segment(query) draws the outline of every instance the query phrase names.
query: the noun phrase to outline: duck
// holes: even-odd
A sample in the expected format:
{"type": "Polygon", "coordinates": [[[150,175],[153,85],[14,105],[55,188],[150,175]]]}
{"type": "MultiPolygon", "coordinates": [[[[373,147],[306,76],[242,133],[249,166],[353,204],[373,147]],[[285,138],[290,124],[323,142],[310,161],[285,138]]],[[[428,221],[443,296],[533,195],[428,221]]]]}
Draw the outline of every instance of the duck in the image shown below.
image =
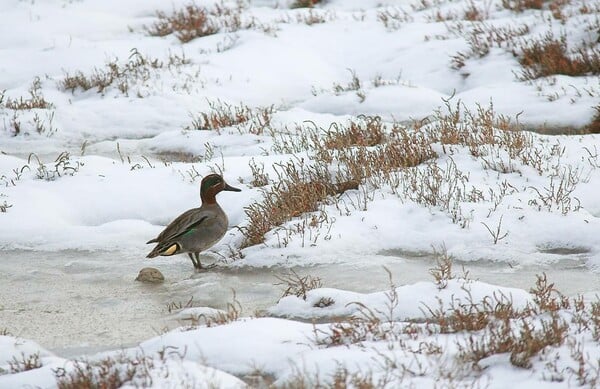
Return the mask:
{"type": "Polygon", "coordinates": [[[201,252],[213,246],[225,235],[228,227],[228,217],[216,201],[216,195],[222,191],[240,192],[241,189],[233,187],[226,183],[222,176],[218,174],[211,174],[203,177],[200,186],[201,207],[190,209],[178,216],[155,238],[148,241],[147,244],[156,243],[154,248],[146,257],[153,258],[159,256],[169,256],[187,253],[192,262],[195,269],[199,270],[203,269],[199,256],[201,252]]]}

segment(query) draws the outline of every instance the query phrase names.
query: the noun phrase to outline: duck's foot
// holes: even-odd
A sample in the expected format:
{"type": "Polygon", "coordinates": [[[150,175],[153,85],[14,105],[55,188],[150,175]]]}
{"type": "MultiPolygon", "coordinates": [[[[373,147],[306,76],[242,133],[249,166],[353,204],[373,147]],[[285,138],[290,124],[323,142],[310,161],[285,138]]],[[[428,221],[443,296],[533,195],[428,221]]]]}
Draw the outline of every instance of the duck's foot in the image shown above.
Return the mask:
{"type": "Polygon", "coordinates": [[[206,265],[202,266],[202,265],[199,267],[195,267],[195,271],[198,272],[205,272],[210,270],[218,266],[217,265],[217,264],[212,263],[214,264],[206,265]]]}
{"type": "Polygon", "coordinates": [[[199,254],[200,253],[188,253],[191,259],[195,269],[198,272],[202,271],[206,271],[213,268],[217,266],[217,264],[215,263],[209,265],[203,266],[202,265],[200,261],[199,254]]]}

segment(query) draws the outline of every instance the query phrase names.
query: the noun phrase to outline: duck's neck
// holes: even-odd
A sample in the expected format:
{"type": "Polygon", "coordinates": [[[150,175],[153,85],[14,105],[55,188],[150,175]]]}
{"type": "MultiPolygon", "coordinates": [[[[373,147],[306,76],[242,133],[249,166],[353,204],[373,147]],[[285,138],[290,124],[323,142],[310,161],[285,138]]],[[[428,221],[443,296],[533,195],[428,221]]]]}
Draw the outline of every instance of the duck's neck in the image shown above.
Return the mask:
{"type": "Polygon", "coordinates": [[[208,189],[206,190],[201,192],[201,197],[202,205],[212,205],[216,204],[216,195],[218,192],[213,189],[208,189]]]}

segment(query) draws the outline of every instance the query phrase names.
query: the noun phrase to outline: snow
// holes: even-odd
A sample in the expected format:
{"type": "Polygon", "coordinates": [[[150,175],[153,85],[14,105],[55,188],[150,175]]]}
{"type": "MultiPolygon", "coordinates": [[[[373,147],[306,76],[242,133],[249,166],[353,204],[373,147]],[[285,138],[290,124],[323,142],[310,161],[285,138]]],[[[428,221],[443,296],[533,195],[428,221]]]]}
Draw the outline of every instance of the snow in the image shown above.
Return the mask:
{"type": "MultiPolygon", "coordinates": [[[[468,300],[483,301],[486,296],[504,296],[511,301],[515,307],[522,309],[532,302],[529,294],[522,290],[511,288],[504,288],[480,282],[468,282],[464,280],[450,280],[446,288],[438,290],[438,286],[430,282],[422,282],[395,288],[395,292],[398,296],[398,303],[394,309],[391,319],[400,321],[425,319],[431,317],[428,308],[437,309],[439,305],[446,307],[452,304],[467,304],[468,300]],[[420,296],[416,305],[415,296],[420,296]]],[[[389,312],[389,291],[368,294],[354,293],[336,289],[323,288],[312,290],[308,292],[305,300],[296,296],[288,296],[283,298],[273,307],[269,311],[272,315],[294,317],[306,319],[315,318],[330,318],[360,315],[362,306],[366,306],[382,315],[389,312]],[[325,308],[316,306],[321,299],[331,299],[333,303],[325,308]]]]}
{"type": "MultiPolygon", "coordinates": [[[[518,310],[534,305],[532,274],[547,272],[566,290],[583,294],[588,305],[599,290],[600,253],[599,134],[559,135],[570,128],[576,133],[597,115],[600,77],[556,75],[528,81],[520,80],[521,64],[506,42],[491,44],[485,56],[473,52],[457,70],[451,57],[472,51],[469,40],[478,28],[530,28],[523,41],[539,38],[549,31],[573,48],[583,40],[598,50],[597,8],[585,13],[579,0],[563,5],[564,20],[556,20],[548,9],[513,12],[502,7],[500,2],[441,1],[432,3],[372,0],[329,0],[311,10],[290,8],[292,0],[196,1],[210,10],[216,3],[240,13],[241,27],[182,43],[173,35],[150,37],[146,28],[157,22],[157,11],[169,14],[189,1],[64,1],[27,2],[12,0],[0,4],[0,211],[0,334],[5,329],[14,335],[0,336],[0,387],[56,387],[56,369],[73,372],[77,364],[118,357],[119,347],[129,358],[149,357],[148,377],[154,387],[177,387],[184,381],[196,387],[242,387],[255,373],[284,386],[301,376],[328,381],[340,366],[384,379],[386,362],[405,367],[404,374],[391,376],[388,386],[436,387],[437,382],[465,385],[472,381],[494,388],[594,386],[576,375],[578,347],[583,349],[592,372],[600,352],[592,330],[569,325],[567,341],[531,358],[530,369],[516,368],[507,353],[488,356],[477,363],[483,372],[468,369],[451,380],[461,350],[471,333],[420,333],[415,338],[398,329],[431,321],[433,311],[505,295],[518,310]],[[487,145],[478,156],[465,145],[431,145],[437,156],[417,167],[397,169],[398,185],[368,180],[319,206],[327,221],[294,233],[311,217],[304,214],[268,231],[264,243],[239,250],[249,220],[245,211],[278,183],[285,162],[314,164],[315,152],[301,148],[298,135],[313,129],[319,134],[363,115],[380,116],[385,125],[421,123],[420,131],[430,131],[457,104],[463,114],[489,108],[530,130],[546,129],[546,134],[530,133],[532,160],[528,165],[497,145],[487,145]],[[242,193],[223,192],[217,199],[229,217],[230,230],[203,258],[220,266],[206,273],[193,274],[186,257],[160,258],[151,263],[166,274],[166,283],[155,287],[130,285],[150,248],[144,243],[182,212],[199,204],[199,180],[216,171],[242,193]],[[482,193],[478,201],[459,199],[448,209],[415,201],[416,192],[407,185],[412,174],[431,177],[433,170],[461,178],[465,193],[482,193]],[[320,343],[332,330],[332,321],[362,319],[367,308],[393,328],[393,340],[376,338],[330,347],[320,343]],[[262,133],[251,121],[214,130],[194,130],[194,122],[216,105],[273,109],[269,124],[262,133]],[[142,60],[163,64],[132,74],[122,71],[121,88],[114,84],[101,91],[61,88],[65,76],[107,71],[114,62],[121,67],[142,60]],[[324,286],[308,291],[305,299],[293,295],[281,298],[272,276],[291,268],[323,275],[324,286]],[[441,248],[458,264],[481,274],[482,280],[450,279],[445,287],[435,284],[427,272],[441,248]],[[229,288],[235,288],[244,308],[242,316],[223,325],[191,324],[193,318],[225,314],[229,288]],[[28,100],[35,93],[51,104],[46,108],[12,110],[6,101],[28,100]],[[381,282],[384,264],[394,274],[397,302],[389,318],[390,286],[381,282]],[[14,372],[11,364],[38,354],[41,368],[14,372]],[[165,302],[188,299],[194,294],[196,305],[165,314],[165,302]],[[487,15],[483,23],[461,20],[466,8],[475,5],[487,15]],[[263,168],[270,181],[266,187],[253,187],[253,165],[263,168]],[[299,148],[294,154],[278,149],[284,138],[299,148]],[[418,348],[435,343],[443,351],[426,353],[418,348]],[[171,330],[157,336],[164,324],[171,330]],[[178,352],[160,356],[168,348],[178,352]]],[[[576,315],[573,307],[560,310],[561,317],[576,315]]],[[[529,319],[539,325],[546,317],[541,313],[529,319]]],[[[129,386],[144,385],[145,377],[136,377],[129,386]]]]}

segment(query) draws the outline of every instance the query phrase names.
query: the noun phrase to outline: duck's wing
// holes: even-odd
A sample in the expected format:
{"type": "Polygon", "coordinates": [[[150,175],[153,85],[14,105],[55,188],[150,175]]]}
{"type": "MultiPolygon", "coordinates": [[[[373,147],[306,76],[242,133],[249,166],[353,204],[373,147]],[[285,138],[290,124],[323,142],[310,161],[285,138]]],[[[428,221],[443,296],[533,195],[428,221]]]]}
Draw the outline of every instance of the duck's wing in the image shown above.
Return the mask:
{"type": "Polygon", "coordinates": [[[147,244],[151,243],[164,242],[170,241],[178,237],[196,227],[209,218],[214,215],[210,212],[199,208],[194,208],[185,212],[172,221],[157,237],[147,242],[147,244]]]}

